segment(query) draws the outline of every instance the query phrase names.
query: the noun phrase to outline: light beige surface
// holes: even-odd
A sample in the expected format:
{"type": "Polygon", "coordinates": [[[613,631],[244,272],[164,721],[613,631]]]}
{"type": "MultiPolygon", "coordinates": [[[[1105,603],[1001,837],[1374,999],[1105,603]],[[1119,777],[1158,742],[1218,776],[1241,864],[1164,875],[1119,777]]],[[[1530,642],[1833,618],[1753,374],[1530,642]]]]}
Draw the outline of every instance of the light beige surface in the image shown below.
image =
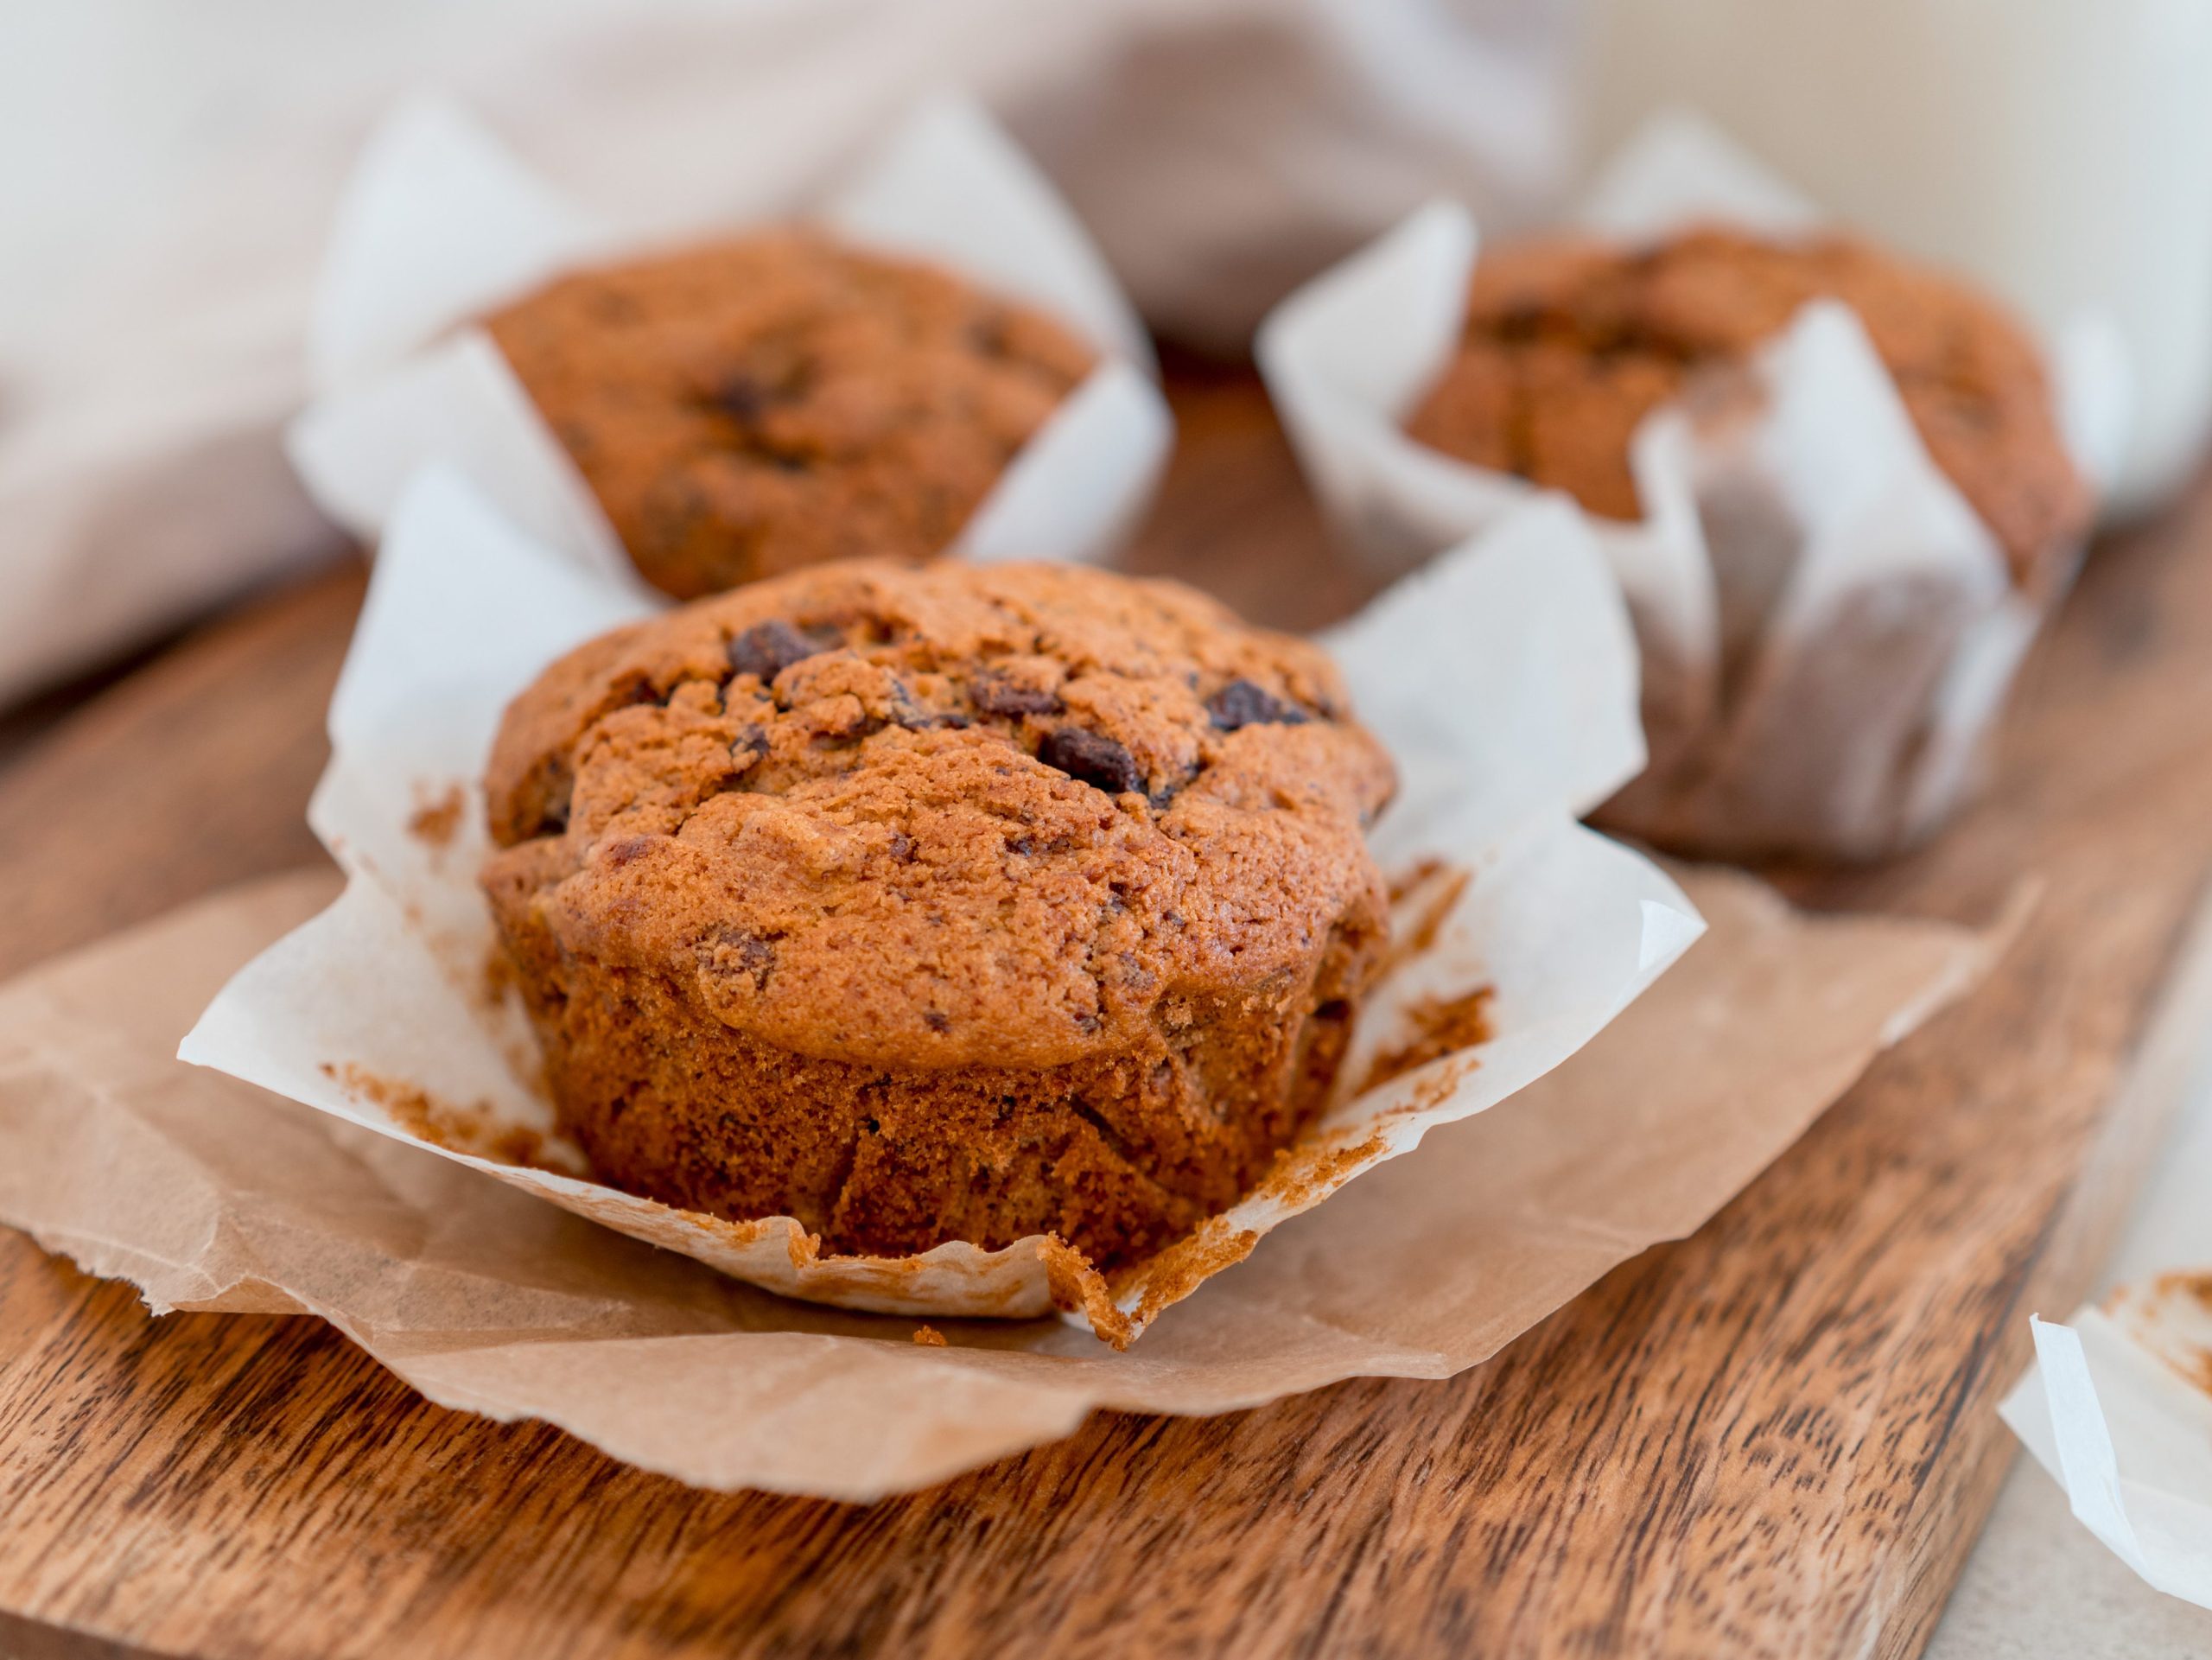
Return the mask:
{"type": "Polygon", "coordinates": [[[1925,1652],[1928,1660],[2011,1660],[2031,1656],[2067,1660],[2197,1660],[2212,1651],[2212,1613],[2152,1590],[2073,1519],[2062,1491],[2024,1453],[2016,1459],[1991,1517],[1925,1652]]]}
{"type": "MultiPolygon", "coordinates": [[[[1994,1660],[2014,1654],[2051,1652],[2088,1658],[2212,1655],[2212,1612],[2154,1589],[2071,1515],[2063,1486],[2024,1452],[2018,1457],[1929,1650],[1938,1660],[1994,1660]]],[[[2162,1272],[2205,1264],[2205,1172],[2212,1167],[2212,902],[2200,910],[2133,1070],[2129,1088],[2164,1091],[2174,1101],[2172,1128],[2101,1286],[2144,1286],[2162,1272]]],[[[2032,1382],[2007,1399],[2008,1415],[2024,1394],[2041,1395],[2032,1382]]],[[[2063,1318],[2066,1310],[2039,1310],[2048,1319],[2063,1318]]]]}

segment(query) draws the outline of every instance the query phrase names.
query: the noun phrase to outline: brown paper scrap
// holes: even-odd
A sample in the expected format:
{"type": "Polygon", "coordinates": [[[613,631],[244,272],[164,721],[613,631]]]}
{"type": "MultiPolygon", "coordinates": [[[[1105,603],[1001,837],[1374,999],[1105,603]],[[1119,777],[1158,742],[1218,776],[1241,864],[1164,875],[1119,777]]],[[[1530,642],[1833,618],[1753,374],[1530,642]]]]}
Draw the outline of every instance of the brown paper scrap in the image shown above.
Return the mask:
{"type": "Polygon", "coordinates": [[[1684,882],[1712,929],[1677,966],[1566,1065],[1489,1112],[1449,1128],[1271,1234],[1250,1258],[1163,1313],[1141,1346],[1118,1355],[1063,1321],[931,1320],[943,1345],[918,1338],[914,1320],[790,1302],[598,1226],[454,1163],[172,1059],[177,1040],[226,975],[333,896],[334,876],[305,872],[224,894],[0,988],[0,1218],[93,1273],[133,1281],[155,1310],[307,1311],[324,1317],[434,1402],[500,1419],[545,1419],[623,1460],[708,1488],[751,1487],[859,1500],[918,1487],[1071,1432],[1096,1408],[1202,1415],[1249,1406],[1352,1376],[1445,1377],[1477,1364],[1625,1259],[1698,1227],[1790,1143],[1881,1049],[1976,980],[1995,949],[1990,938],[1931,921],[1799,915],[1749,877],[1692,870],[1684,882]]]}

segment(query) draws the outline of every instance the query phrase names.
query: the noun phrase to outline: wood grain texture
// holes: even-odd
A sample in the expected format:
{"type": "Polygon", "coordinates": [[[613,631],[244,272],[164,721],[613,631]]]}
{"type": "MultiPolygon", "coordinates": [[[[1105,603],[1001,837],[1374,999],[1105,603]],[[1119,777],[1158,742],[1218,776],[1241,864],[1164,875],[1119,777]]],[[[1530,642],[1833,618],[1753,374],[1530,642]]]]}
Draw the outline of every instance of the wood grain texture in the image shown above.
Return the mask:
{"type": "MultiPolygon", "coordinates": [[[[862,1508],[699,1492],[626,1468],[540,1425],[499,1426],[425,1405],[317,1321],[199,1315],[148,1320],[131,1298],[0,1235],[0,1610],[97,1643],[207,1655],[903,1653],[1907,1655],[1918,1650],[2010,1454],[1991,1408],[2024,1357],[2026,1313],[2069,1307],[2104,1249],[2151,1142],[2156,1109],[2115,1090],[2212,851],[2212,487],[2161,523],[2103,551],[2027,673],[1994,791],[1949,836],[1916,859],[1846,877],[1783,873],[1804,899],[1981,919],[2031,872],[2044,896],[2019,944],[1986,987],[1884,1060],[1797,1148],[1695,1237],[1630,1262],[1487,1365],[1443,1384],[1363,1380],[1215,1421],[1100,1416],[1073,1439],[917,1496],[862,1508]]],[[[0,947],[10,969],[245,875],[308,855],[299,814],[321,754],[320,714],[359,585],[335,576],[196,639],[107,695],[0,773],[0,892],[26,896],[0,947]]],[[[1255,616],[1304,626],[1342,612],[1370,585],[1331,557],[1254,387],[1219,376],[1178,390],[1187,442],[1139,563],[1193,574],[1255,616]]]]}

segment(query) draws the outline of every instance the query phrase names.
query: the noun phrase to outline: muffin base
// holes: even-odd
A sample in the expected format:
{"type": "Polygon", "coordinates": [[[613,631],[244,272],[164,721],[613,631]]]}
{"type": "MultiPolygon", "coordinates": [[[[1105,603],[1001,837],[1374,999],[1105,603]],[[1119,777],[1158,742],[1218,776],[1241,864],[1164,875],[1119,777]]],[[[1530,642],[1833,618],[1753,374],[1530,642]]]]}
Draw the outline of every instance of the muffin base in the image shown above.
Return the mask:
{"type": "Polygon", "coordinates": [[[1164,996],[1141,1046],[1061,1065],[1034,1068],[906,1069],[801,1055],[728,1027],[702,1011],[673,976],[563,954],[534,919],[502,915],[502,928],[543,1046],[559,1119],[608,1184],[672,1205],[737,1221],[784,1214],[798,1219],[833,1255],[907,1256],[957,1239],[994,1250],[1036,1234],[1059,1237],[1106,1271],[1144,1257],[1236,1202],[1325,1106],[1363,993],[1380,963],[1385,927],[1380,915],[1340,918],[1307,978],[1236,991],[1187,991],[1164,996]]]}

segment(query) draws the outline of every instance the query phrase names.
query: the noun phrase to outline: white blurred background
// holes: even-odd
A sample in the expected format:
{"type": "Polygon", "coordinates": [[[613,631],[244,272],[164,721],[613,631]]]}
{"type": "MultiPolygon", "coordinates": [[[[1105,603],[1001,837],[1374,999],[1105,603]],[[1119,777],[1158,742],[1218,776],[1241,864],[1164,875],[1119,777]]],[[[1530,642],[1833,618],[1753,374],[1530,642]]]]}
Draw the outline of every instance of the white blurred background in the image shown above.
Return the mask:
{"type": "Polygon", "coordinates": [[[372,121],[404,93],[434,89],[461,98],[564,188],[632,224],[763,213],[793,202],[921,92],[956,83],[984,95],[1061,184],[1158,331],[1233,356],[1274,298],[1432,195],[1461,199],[1491,233],[1556,213],[1604,154],[1656,109],[1690,104],[1832,212],[1890,241],[1976,274],[2048,330],[2102,310],[2125,336],[2136,413],[2119,507],[2152,508],[2194,471],[2212,412],[2212,8],[2190,0],[1109,0],[1068,7],[1008,0],[0,0],[0,704],[327,540],[287,477],[272,436],[301,394],[300,335],[334,198],[372,121]]]}

